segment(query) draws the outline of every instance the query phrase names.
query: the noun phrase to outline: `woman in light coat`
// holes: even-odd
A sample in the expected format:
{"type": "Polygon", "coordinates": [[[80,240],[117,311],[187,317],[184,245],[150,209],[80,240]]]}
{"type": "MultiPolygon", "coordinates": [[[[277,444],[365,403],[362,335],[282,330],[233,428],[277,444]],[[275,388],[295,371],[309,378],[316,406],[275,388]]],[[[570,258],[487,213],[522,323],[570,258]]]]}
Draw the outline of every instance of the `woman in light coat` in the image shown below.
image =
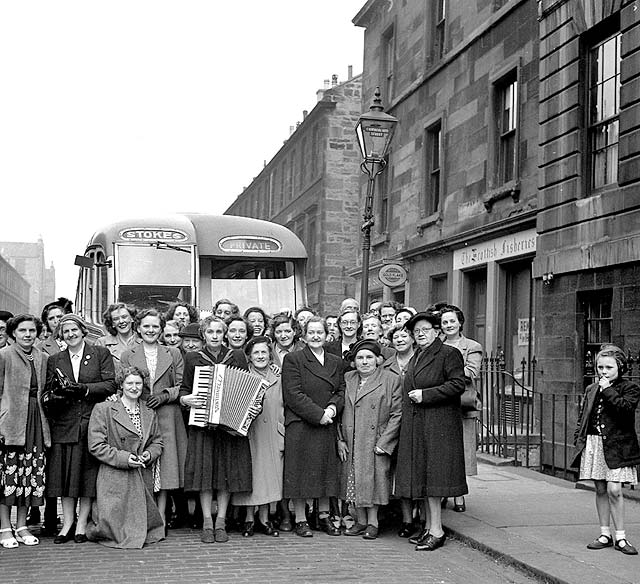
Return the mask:
{"type": "Polygon", "coordinates": [[[159,344],[159,339],[165,324],[164,316],[156,310],[148,309],[139,312],[136,318],[137,331],[143,341],[121,354],[121,367],[138,367],[145,375],[148,382],[148,391],[145,387],[142,398],[151,409],[157,410],[158,423],[163,443],[163,452],[158,462],[159,470],[159,490],[157,494],[158,507],[164,518],[168,491],[184,487],[184,469],[187,445],[187,435],[180,407],[177,402],[183,374],[183,359],[180,350],[159,344]]]}
{"type": "Polygon", "coordinates": [[[120,373],[119,378],[122,394],[117,400],[100,403],[93,410],[89,425],[88,443],[90,452],[100,461],[96,488],[97,494],[92,511],[92,520],[87,526],[87,537],[108,547],[121,548],[141,548],[146,544],[157,542],[164,537],[163,519],[153,499],[153,476],[152,465],[162,453],[162,442],[156,413],[139,400],[143,390],[143,374],[137,367],[126,367],[120,373]]]}
{"type": "Polygon", "coordinates": [[[16,548],[19,541],[27,545],[36,545],[40,542],[29,531],[26,525],[27,507],[42,505],[45,485],[45,449],[51,445],[49,428],[41,402],[46,375],[47,356],[33,346],[41,330],[41,323],[33,315],[21,314],[10,319],[7,324],[8,333],[15,342],[0,350],[0,543],[4,548],[16,548]],[[10,520],[11,506],[17,506],[17,527],[14,535],[10,520]]]}
{"type": "Polygon", "coordinates": [[[267,535],[278,536],[278,532],[269,520],[269,504],[282,500],[283,490],[284,441],[284,407],[282,393],[280,368],[272,363],[272,351],[269,337],[257,336],[248,341],[245,350],[249,364],[249,371],[263,378],[267,385],[262,402],[261,412],[251,424],[248,435],[251,452],[253,482],[252,492],[246,493],[234,493],[232,500],[234,505],[248,506],[243,536],[252,536],[254,531],[254,506],[259,506],[259,521],[255,529],[267,535]]]}
{"type": "MultiPolygon", "coordinates": [[[[448,305],[440,309],[441,319],[441,329],[444,336],[444,344],[457,348],[463,356],[465,381],[465,392],[469,391],[474,395],[478,395],[477,385],[483,356],[483,349],[481,344],[463,335],[462,330],[465,320],[463,312],[457,307],[453,305],[448,305]]],[[[479,417],[479,412],[476,406],[472,408],[462,403],[463,432],[465,467],[465,475],[470,476],[477,475],[477,421],[479,417]]],[[[457,512],[464,512],[466,508],[464,497],[455,497],[453,510],[457,512]]],[[[443,508],[448,500],[443,499],[443,508]]],[[[476,399],[475,404],[481,403],[476,399]]]]}
{"type": "Polygon", "coordinates": [[[378,506],[388,504],[391,491],[391,456],[397,444],[400,427],[402,404],[400,377],[379,366],[382,361],[380,344],[371,340],[361,340],[352,347],[350,355],[357,370],[345,373],[345,407],[342,414],[342,436],[338,443],[338,450],[342,463],[340,498],[356,505],[357,523],[345,531],[345,535],[361,535],[366,539],[376,539],[378,534],[378,506]]]}

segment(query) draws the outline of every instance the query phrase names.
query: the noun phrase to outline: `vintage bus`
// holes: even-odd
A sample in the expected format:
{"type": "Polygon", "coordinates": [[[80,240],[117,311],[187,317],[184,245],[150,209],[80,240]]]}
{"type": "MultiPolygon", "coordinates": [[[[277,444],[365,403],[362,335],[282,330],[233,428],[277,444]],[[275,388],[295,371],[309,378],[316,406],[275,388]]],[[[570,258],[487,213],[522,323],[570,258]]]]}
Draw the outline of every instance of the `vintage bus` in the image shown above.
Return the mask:
{"type": "Polygon", "coordinates": [[[90,240],[83,256],[76,256],[76,265],[80,266],[76,297],[76,311],[90,324],[101,326],[103,310],[111,303],[122,302],[141,308],[153,307],[163,311],[174,301],[183,301],[195,305],[204,311],[210,310],[217,299],[227,298],[239,305],[241,311],[255,305],[263,307],[267,313],[274,313],[306,305],[305,267],[307,255],[303,244],[293,233],[283,226],[265,221],[234,216],[185,213],[141,219],[125,219],[111,224],[97,231],[90,240]]]}

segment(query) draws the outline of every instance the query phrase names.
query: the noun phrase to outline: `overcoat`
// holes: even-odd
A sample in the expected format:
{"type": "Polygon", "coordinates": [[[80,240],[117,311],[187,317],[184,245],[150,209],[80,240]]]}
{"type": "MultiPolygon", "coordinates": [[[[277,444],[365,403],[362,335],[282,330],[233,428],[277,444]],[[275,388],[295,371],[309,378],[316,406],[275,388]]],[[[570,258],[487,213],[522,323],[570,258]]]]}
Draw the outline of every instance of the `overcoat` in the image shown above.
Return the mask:
{"type": "MultiPolygon", "coordinates": [[[[283,491],[284,439],[285,432],[284,423],[284,408],[282,395],[281,376],[280,368],[273,364],[268,369],[264,378],[268,385],[262,401],[262,411],[251,424],[248,436],[250,445],[252,464],[253,488],[250,493],[235,493],[232,501],[234,505],[260,505],[281,500],[283,491]]],[[[255,372],[250,364],[249,371],[255,372]]]]}
{"type": "MultiPolygon", "coordinates": [[[[88,450],[87,436],[90,417],[95,404],[103,401],[116,390],[114,364],[110,353],[106,348],[93,346],[85,342],[83,353],[81,358],[77,382],[88,385],[86,395],[66,400],[62,407],[58,406],[52,411],[48,411],[52,446],[48,461],[47,491],[49,496],[91,497],[95,496],[95,486],[98,467],[98,463],[88,450]]],[[[58,367],[69,379],[75,380],[69,350],[65,349],[49,358],[47,365],[47,379],[45,391],[52,391],[54,385],[55,371],[58,367]]]]}
{"type": "MultiPolygon", "coordinates": [[[[29,405],[29,391],[31,376],[31,367],[24,353],[15,343],[0,349],[0,441],[9,446],[25,446],[25,441],[28,409],[29,405]]],[[[45,444],[48,448],[51,444],[51,439],[49,425],[42,406],[42,395],[46,376],[47,356],[35,348],[32,352],[38,385],[38,406],[42,423],[42,430],[45,444]]]]}
{"type": "MultiPolygon", "coordinates": [[[[114,365],[111,355],[105,347],[97,347],[86,342],[80,363],[79,376],[76,382],[87,385],[88,391],[86,396],[68,401],[66,408],[57,410],[55,414],[49,416],[52,443],[77,443],[81,440],[81,436],[86,439],[88,424],[93,407],[97,403],[103,401],[116,390],[114,365]]],[[[55,374],[55,369],[59,368],[69,379],[74,380],[74,375],[68,348],[49,357],[47,364],[47,378],[46,385],[48,391],[53,385],[55,374]]]]}
{"type": "Polygon", "coordinates": [[[284,359],[282,371],[282,384],[285,409],[285,441],[284,496],[290,498],[318,498],[338,495],[340,463],[337,452],[337,438],[336,423],[340,418],[344,405],[344,379],[342,359],[325,351],[323,366],[309,348],[305,346],[303,350],[287,354],[284,359]],[[334,423],[326,425],[319,425],[325,410],[332,403],[337,411],[334,423]]]}
{"type": "MultiPolygon", "coordinates": [[[[179,392],[182,381],[184,362],[181,352],[176,348],[157,344],[157,360],[154,383],[152,387],[143,391],[142,400],[146,399],[150,393],[157,394],[163,391],[168,392],[170,401],[157,408],[158,423],[163,443],[163,451],[159,461],[160,467],[160,489],[165,490],[172,490],[184,487],[184,470],[187,446],[187,435],[180,407],[177,402],[179,392]]],[[[122,353],[119,366],[123,368],[134,366],[141,370],[149,381],[149,373],[144,352],[144,343],[139,343],[122,353]]]]}
{"type": "Polygon", "coordinates": [[[95,345],[106,347],[112,355],[115,367],[118,368],[122,367],[121,358],[123,353],[141,343],[140,338],[135,334],[130,337],[127,342],[123,342],[118,335],[108,334],[95,340],[95,345]]]}
{"type": "MultiPolygon", "coordinates": [[[[459,339],[456,344],[449,345],[456,348],[461,352],[463,357],[465,380],[465,391],[471,390],[478,396],[478,379],[482,363],[483,349],[481,344],[474,340],[468,338],[461,334],[459,339]]],[[[463,437],[465,456],[465,471],[467,476],[477,476],[477,420],[479,417],[479,411],[475,410],[462,410],[463,426],[463,437]]],[[[444,344],[448,344],[446,340],[444,344]]]]}
{"type": "Polygon", "coordinates": [[[460,401],[465,385],[462,355],[457,349],[443,344],[440,339],[435,339],[432,344],[422,350],[418,349],[411,360],[404,378],[402,419],[398,449],[395,496],[412,498],[461,496],[468,492],[465,475],[462,424],[460,401]],[[415,389],[422,390],[422,401],[416,404],[410,400],[408,394],[415,389]]]}
{"type": "Polygon", "coordinates": [[[379,366],[360,388],[360,377],[357,371],[352,371],[345,374],[345,405],[342,415],[342,429],[349,453],[346,461],[342,463],[340,499],[347,500],[347,489],[350,470],[353,464],[355,484],[355,507],[368,507],[387,504],[391,493],[391,457],[396,447],[399,435],[402,409],[402,387],[398,376],[379,366]],[[384,451],[384,455],[376,455],[373,450],[376,446],[384,451]]]}
{"type": "MultiPolygon", "coordinates": [[[[640,387],[634,383],[619,377],[612,385],[601,392],[604,399],[603,409],[600,419],[604,455],[607,466],[611,469],[633,466],[640,464],[640,448],[635,428],[635,411],[640,400],[640,387]]],[[[574,438],[575,446],[571,466],[579,466],[581,454],[586,444],[589,420],[599,389],[598,383],[593,383],[586,388],[574,438]]]]}
{"type": "Polygon", "coordinates": [[[92,515],[93,524],[87,526],[87,536],[109,547],[120,548],[142,548],[144,544],[158,541],[164,537],[164,523],[153,497],[153,477],[152,464],[162,453],[162,440],[156,414],[140,401],[140,418],[142,429],[142,438],[137,432],[122,402],[118,400],[96,404],[90,419],[88,438],[89,450],[101,463],[98,473],[96,491],[96,499],[93,504],[92,515]],[[146,449],[151,456],[150,464],[143,468],[130,468],[127,462],[130,454],[141,456],[146,449]]]}

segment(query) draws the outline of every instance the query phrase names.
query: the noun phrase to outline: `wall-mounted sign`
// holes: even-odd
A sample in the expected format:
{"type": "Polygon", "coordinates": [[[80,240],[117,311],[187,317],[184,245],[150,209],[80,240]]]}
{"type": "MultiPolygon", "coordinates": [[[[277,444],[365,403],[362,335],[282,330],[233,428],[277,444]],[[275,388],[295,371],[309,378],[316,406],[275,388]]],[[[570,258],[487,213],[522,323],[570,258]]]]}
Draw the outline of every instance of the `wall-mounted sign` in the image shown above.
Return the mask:
{"type": "Polygon", "coordinates": [[[188,235],[184,232],[176,229],[166,228],[162,229],[156,228],[128,228],[120,231],[119,238],[129,241],[150,241],[173,242],[171,243],[187,241],[188,235]]]}
{"type": "Polygon", "coordinates": [[[536,229],[529,229],[529,230],[513,234],[487,241],[477,243],[454,251],[453,258],[453,269],[458,270],[467,268],[522,255],[535,253],[536,249],[536,229]]]}
{"type": "Polygon", "coordinates": [[[403,285],[407,279],[407,273],[403,266],[396,264],[387,264],[380,269],[378,275],[381,282],[387,286],[392,287],[403,285]]]}
{"type": "Polygon", "coordinates": [[[281,243],[277,240],[272,238],[257,236],[230,236],[224,238],[219,241],[219,247],[222,251],[232,253],[245,253],[249,254],[258,253],[273,253],[281,251],[282,247],[281,243]]]}

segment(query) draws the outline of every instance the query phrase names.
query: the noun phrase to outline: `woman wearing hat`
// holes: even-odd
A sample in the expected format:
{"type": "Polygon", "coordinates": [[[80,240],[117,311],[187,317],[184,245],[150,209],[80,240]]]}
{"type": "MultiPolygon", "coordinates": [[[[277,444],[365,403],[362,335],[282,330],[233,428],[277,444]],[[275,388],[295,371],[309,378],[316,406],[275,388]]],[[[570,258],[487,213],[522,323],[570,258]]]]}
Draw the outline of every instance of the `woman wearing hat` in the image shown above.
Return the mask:
{"type": "Polygon", "coordinates": [[[61,318],[72,311],[72,302],[65,297],[61,297],[56,300],[45,305],[42,311],[41,318],[42,323],[46,337],[43,341],[38,341],[35,346],[48,356],[57,353],[65,348],[65,343],[54,334],[61,318]]]}
{"type": "Polygon", "coordinates": [[[268,385],[263,398],[261,412],[251,424],[248,435],[251,452],[253,482],[253,490],[248,493],[236,493],[233,497],[233,504],[248,507],[243,535],[252,536],[254,531],[254,506],[259,506],[259,520],[256,529],[267,535],[278,536],[278,532],[269,520],[269,504],[281,500],[283,491],[284,435],[284,410],[281,381],[280,368],[273,364],[270,338],[263,336],[257,336],[248,341],[244,349],[249,363],[249,371],[263,378],[268,385]]]}
{"type": "Polygon", "coordinates": [[[86,541],[86,527],[92,500],[95,496],[98,461],[89,453],[87,439],[89,421],[94,405],[104,400],[116,390],[114,364],[111,354],[107,348],[86,343],[87,327],[79,316],[68,314],[61,318],[55,334],[66,343],[66,349],[50,357],[47,366],[46,390],[42,400],[49,404],[47,413],[51,430],[51,447],[48,466],[47,496],[62,497],[63,526],[53,543],[61,544],[73,539],[80,544],[86,541]],[[58,370],[68,382],[61,386],[58,382],[58,370]],[[78,498],[80,502],[77,524],[74,524],[76,505],[78,498]]]}
{"type": "Polygon", "coordinates": [[[417,349],[409,364],[404,378],[402,420],[399,439],[395,491],[396,496],[411,499],[426,499],[428,511],[426,525],[417,538],[410,538],[410,542],[416,544],[416,550],[432,551],[442,546],[445,540],[441,519],[441,498],[461,496],[468,492],[465,475],[463,437],[460,398],[465,388],[464,365],[461,353],[455,348],[443,344],[438,337],[440,330],[440,313],[417,313],[405,325],[412,332],[417,345],[417,349]]]}
{"type": "Polygon", "coordinates": [[[345,531],[345,535],[352,536],[362,535],[364,539],[376,539],[378,535],[378,506],[388,504],[391,488],[391,456],[397,444],[401,418],[402,402],[400,378],[382,367],[381,347],[378,342],[371,340],[360,340],[352,346],[348,356],[354,362],[355,370],[345,373],[345,405],[342,417],[342,435],[338,443],[338,450],[342,465],[341,490],[340,497],[356,507],[356,524],[345,531]]]}

